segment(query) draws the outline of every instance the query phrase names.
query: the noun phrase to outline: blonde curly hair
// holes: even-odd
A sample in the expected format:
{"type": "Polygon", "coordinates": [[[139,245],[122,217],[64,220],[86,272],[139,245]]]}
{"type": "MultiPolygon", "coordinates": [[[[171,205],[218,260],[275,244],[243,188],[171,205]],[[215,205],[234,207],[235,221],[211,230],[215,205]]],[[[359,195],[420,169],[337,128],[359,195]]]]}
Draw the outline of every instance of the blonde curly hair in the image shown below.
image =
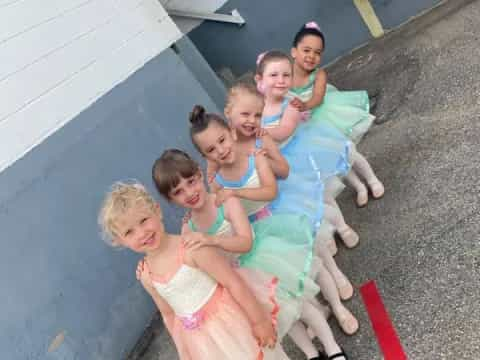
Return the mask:
{"type": "Polygon", "coordinates": [[[116,246],[120,245],[115,240],[118,236],[117,230],[118,219],[130,209],[137,207],[142,206],[152,210],[152,212],[156,212],[156,203],[145,187],[139,182],[134,180],[127,182],[115,182],[105,196],[100,209],[98,217],[98,223],[101,230],[103,240],[112,246],[116,246]]]}

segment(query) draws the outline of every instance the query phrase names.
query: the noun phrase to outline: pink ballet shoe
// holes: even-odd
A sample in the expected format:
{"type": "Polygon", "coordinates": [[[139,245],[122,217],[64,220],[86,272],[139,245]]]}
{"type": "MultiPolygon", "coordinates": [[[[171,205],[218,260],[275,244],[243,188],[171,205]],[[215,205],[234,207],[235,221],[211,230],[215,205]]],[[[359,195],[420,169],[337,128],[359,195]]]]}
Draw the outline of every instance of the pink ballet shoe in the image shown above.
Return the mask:
{"type": "Polygon", "coordinates": [[[370,182],[369,181],[368,185],[371,191],[374,198],[375,199],[379,199],[383,197],[385,192],[385,189],[383,184],[378,180],[370,182]]]}
{"type": "Polygon", "coordinates": [[[335,280],[340,298],[345,301],[351,299],[353,296],[354,290],[353,286],[350,281],[346,278],[340,280],[336,279],[335,280]]]}
{"type": "Polygon", "coordinates": [[[348,248],[352,248],[358,245],[359,241],[359,235],[351,228],[347,225],[344,229],[340,230],[338,230],[338,233],[344,243],[348,248]]]}
{"type": "Polygon", "coordinates": [[[366,206],[368,202],[368,191],[362,191],[357,193],[357,197],[356,201],[357,207],[361,208],[366,206]]]}
{"type": "Polygon", "coordinates": [[[354,316],[347,308],[343,308],[340,313],[336,314],[336,317],[338,322],[344,333],[348,335],[352,335],[356,333],[359,329],[359,325],[358,321],[354,316]]]}

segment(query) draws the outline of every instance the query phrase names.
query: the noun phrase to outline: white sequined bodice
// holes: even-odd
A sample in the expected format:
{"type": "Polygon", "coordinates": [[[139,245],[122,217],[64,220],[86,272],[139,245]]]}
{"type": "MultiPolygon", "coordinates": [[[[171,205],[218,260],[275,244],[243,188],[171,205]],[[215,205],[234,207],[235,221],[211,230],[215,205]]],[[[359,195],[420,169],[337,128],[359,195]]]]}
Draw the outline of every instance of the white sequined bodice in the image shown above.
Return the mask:
{"type": "Polygon", "coordinates": [[[164,283],[153,281],[153,284],[158,293],[164,298],[173,309],[177,316],[187,316],[193,314],[202,308],[208,301],[214,293],[217,287],[217,282],[205,273],[195,268],[182,264],[176,273],[168,282],[164,283]]]}
{"type": "MultiPolygon", "coordinates": [[[[246,212],[249,216],[254,214],[265,207],[270,202],[260,201],[255,201],[244,199],[240,199],[243,206],[246,212]]],[[[246,182],[242,188],[260,188],[260,180],[256,169],[254,169],[251,175],[246,182]]]]}
{"type": "MultiPolygon", "coordinates": [[[[216,181],[222,186],[227,189],[257,188],[261,186],[260,180],[255,166],[255,160],[253,156],[250,156],[248,168],[241,180],[237,181],[232,181],[224,180],[218,173],[216,177],[216,181]]],[[[260,201],[255,201],[244,199],[240,199],[241,202],[248,216],[252,215],[256,213],[260,210],[264,208],[270,202],[260,201]]]]}

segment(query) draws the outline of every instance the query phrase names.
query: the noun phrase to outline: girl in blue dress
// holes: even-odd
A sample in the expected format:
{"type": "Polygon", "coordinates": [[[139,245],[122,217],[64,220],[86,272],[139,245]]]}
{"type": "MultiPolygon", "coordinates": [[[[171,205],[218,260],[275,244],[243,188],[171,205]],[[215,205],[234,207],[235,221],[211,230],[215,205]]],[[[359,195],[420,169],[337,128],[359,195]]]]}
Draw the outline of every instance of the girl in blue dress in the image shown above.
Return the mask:
{"type": "Polygon", "coordinates": [[[367,160],[356,149],[353,143],[335,127],[327,123],[308,120],[302,122],[302,114],[290,99],[288,92],[292,84],[292,63],[287,55],[279,51],[270,51],[259,56],[255,79],[259,88],[264,93],[265,103],[262,122],[264,126],[281,148],[284,148],[284,154],[291,152],[295,154],[304,153],[316,153],[315,149],[322,147],[320,154],[325,154],[325,148],[344,155],[342,161],[331,163],[320,156],[315,163],[324,182],[335,175],[345,176],[357,191],[357,206],[365,206],[368,201],[368,191],[361,179],[365,180],[375,199],[384,195],[384,186],[376,176],[367,160]]]}

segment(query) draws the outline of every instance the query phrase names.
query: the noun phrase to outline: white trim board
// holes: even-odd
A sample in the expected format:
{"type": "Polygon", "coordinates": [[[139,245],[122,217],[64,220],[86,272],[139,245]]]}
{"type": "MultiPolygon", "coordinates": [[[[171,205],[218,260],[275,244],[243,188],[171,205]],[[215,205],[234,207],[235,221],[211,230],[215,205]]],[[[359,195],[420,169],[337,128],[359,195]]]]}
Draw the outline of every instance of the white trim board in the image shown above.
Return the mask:
{"type": "Polygon", "coordinates": [[[0,172],[9,166],[64,125],[99,98],[139,69],[147,62],[180,38],[182,34],[157,0],[60,0],[61,6],[48,6],[54,4],[59,5],[58,0],[22,0],[4,6],[0,3],[0,13],[10,13],[9,27],[2,25],[0,14],[0,90],[0,172]],[[24,16],[20,11],[36,14],[34,6],[39,6],[37,24],[31,16],[24,16]]]}

